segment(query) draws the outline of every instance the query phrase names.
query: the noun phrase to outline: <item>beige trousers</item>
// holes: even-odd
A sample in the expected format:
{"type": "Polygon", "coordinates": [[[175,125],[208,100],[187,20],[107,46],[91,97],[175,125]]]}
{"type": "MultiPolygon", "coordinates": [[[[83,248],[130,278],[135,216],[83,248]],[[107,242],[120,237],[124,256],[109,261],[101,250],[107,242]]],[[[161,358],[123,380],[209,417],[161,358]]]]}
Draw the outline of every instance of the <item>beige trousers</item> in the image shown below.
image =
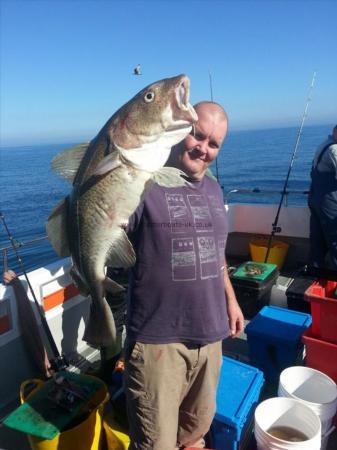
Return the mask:
{"type": "Polygon", "coordinates": [[[181,343],[157,344],[129,343],[126,347],[126,371],[125,376],[128,414],[130,426],[130,434],[131,442],[129,450],[172,450],[183,447],[191,447],[204,448],[204,442],[203,437],[209,429],[215,413],[216,403],[216,391],[222,360],[222,346],[220,341],[203,346],[191,345],[181,343]]]}

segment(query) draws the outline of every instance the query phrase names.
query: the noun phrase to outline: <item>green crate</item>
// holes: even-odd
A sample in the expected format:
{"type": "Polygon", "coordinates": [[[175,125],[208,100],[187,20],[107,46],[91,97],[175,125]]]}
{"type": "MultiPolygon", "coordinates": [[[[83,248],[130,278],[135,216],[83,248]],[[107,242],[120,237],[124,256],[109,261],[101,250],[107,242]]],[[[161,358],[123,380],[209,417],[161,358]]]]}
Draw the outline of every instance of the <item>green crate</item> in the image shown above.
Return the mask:
{"type": "Polygon", "coordinates": [[[52,439],[67,428],[73,421],[89,413],[93,408],[91,401],[97,391],[105,385],[100,379],[83,375],[63,371],[58,373],[57,376],[62,376],[65,380],[69,380],[83,396],[83,399],[75,396],[75,400],[71,406],[71,410],[56,404],[47,397],[55,390],[55,380],[51,379],[45,382],[42,387],[38,389],[20,406],[11,413],[4,421],[4,425],[19,431],[44,439],[52,439]]]}
{"type": "Polygon", "coordinates": [[[239,266],[239,267],[232,275],[231,273],[231,278],[244,280],[251,281],[262,282],[267,280],[267,278],[277,270],[277,265],[269,263],[259,263],[252,261],[247,261],[239,266]],[[256,272],[254,274],[254,268],[256,268],[256,272]]]}

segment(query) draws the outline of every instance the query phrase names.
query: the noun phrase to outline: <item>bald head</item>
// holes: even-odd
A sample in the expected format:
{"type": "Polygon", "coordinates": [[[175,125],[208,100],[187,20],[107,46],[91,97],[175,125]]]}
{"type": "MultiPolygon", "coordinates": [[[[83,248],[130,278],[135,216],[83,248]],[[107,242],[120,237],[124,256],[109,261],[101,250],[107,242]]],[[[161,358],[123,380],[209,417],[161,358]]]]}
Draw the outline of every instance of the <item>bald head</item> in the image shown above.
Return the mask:
{"type": "Polygon", "coordinates": [[[215,102],[209,101],[202,101],[195,104],[194,107],[197,113],[206,111],[211,114],[217,116],[220,120],[228,121],[228,117],[223,107],[219,104],[215,102]]]}
{"type": "Polygon", "coordinates": [[[214,102],[205,101],[197,103],[194,107],[198,116],[198,120],[190,134],[181,143],[176,145],[172,150],[170,158],[167,164],[177,167],[185,172],[189,178],[196,181],[200,181],[205,174],[208,167],[217,156],[227,132],[227,115],[222,106],[214,102]]]}

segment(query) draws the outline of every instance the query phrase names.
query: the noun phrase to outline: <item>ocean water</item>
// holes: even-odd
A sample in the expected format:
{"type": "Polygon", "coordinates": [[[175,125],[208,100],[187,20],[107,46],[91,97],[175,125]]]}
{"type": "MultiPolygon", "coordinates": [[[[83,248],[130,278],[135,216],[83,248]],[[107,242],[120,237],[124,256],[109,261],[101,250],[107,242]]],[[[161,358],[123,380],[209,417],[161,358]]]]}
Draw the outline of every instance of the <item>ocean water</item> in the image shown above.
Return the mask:
{"type": "MultiPolygon", "coordinates": [[[[45,224],[52,209],[70,191],[71,185],[55,175],[50,168],[50,162],[55,155],[74,144],[69,144],[10,147],[0,147],[0,176],[1,210],[11,234],[16,243],[26,271],[30,270],[57,260],[58,258],[47,240],[41,240],[32,245],[21,247],[19,244],[45,236],[45,224]]],[[[277,129],[229,132],[219,157],[217,165],[212,166],[213,173],[217,174],[225,196],[228,202],[270,203],[279,204],[282,191],[295,145],[298,128],[277,129]],[[232,190],[241,189],[251,190],[255,188],[261,189],[261,193],[231,193],[232,190]]],[[[316,148],[331,132],[332,124],[324,126],[304,127],[288,184],[288,191],[296,191],[299,193],[288,195],[288,205],[305,205],[307,196],[301,193],[309,188],[311,162],[316,148]]],[[[0,249],[10,245],[4,226],[0,223],[0,249]]],[[[20,274],[21,270],[12,251],[8,251],[8,265],[20,274]]],[[[3,271],[3,251],[1,254],[0,270],[3,271]]]]}

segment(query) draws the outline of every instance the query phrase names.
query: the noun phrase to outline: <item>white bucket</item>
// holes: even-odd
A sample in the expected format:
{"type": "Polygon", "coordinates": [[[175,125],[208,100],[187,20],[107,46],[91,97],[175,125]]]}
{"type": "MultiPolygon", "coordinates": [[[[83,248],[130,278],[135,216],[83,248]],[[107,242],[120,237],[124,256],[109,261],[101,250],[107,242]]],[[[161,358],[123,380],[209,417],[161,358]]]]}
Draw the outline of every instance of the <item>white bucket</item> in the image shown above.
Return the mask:
{"type": "Polygon", "coordinates": [[[324,435],[322,435],[321,448],[321,450],[326,450],[327,448],[327,447],[331,433],[334,432],[335,428],[335,426],[332,426],[328,432],[324,435]]]}
{"type": "Polygon", "coordinates": [[[255,423],[254,432],[258,450],[319,450],[321,447],[321,423],[319,418],[316,413],[303,403],[298,400],[287,398],[275,397],[264,401],[258,405],[255,411],[255,423]],[[307,436],[309,439],[299,442],[292,442],[275,437],[268,433],[268,430],[275,427],[288,427],[297,430],[307,436]]]}
{"type": "Polygon", "coordinates": [[[324,435],[331,429],[333,417],[335,416],[337,409],[337,387],[335,382],[325,374],[317,370],[308,367],[294,366],[283,370],[280,376],[278,391],[278,395],[281,397],[293,398],[301,401],[313,410],[320,418],[322,426],[322,435],[324,435]]]}

